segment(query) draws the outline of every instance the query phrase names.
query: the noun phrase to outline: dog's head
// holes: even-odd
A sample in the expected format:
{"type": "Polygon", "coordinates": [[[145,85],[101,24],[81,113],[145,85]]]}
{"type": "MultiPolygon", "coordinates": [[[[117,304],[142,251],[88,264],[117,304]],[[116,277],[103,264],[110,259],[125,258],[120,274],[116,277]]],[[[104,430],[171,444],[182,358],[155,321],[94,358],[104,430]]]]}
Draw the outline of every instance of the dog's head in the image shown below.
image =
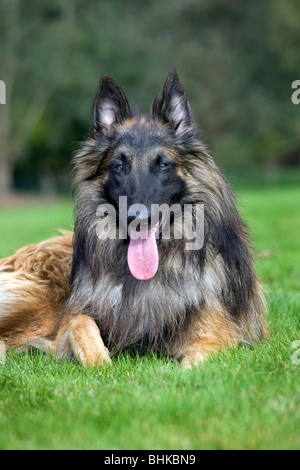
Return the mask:
{"type": "MultiPolygon", "coordinates": [[[[106,201],[114,207],[117,218],[121,215],[124,223],[124,218],[129,237],[128,264],[133,275],[139,279],[147,279],[153,277],[158,267],[158,257],[157,242],[161,235],[167,219],[165,207],[182,207],[190,202],[191,196],[187,181],[193,177],[193,166],[186,157],[190,154],[191,142],[198,141],[198,131],[191,113],[191,108],[185,92],[178,79],[177,73],[173,70],[169,73],[162,92],[154,101],[149,117],[134,115],[124,93],[114,80],[106,76],[102,76],[93,108],[93,125],[91,135],[75,159],[75,166],[78,170],[75,184],[88,182],[93,188],[93,195],[98,194],[99,200],[106,201]]],[[[172,223],[175,214],[168,212],[168,222],[172,223]]]]}
{"type": "Polygon", "coordinates": [[[110,77],[102,77],[93,109],[93,133],[94,138],[101,140],[101,145],[106,142],[105,158],[100,162],[102,171],[107,171],[107,179],[104,187],[108,198],[117,206],[120,196],[127,196],[128,208],[134,204],[143,204],[151,214],[151,204],[160,204],[180,201],[185,194],[185,184],[180,171],[180,164],[182,148],[182,139],[195,130],[188,100],[174,70],[169,75],[165,84],[162,95],[156,98],[153,105],[150,118],[134,116],[126,98],[120,87],[110,77]]]}

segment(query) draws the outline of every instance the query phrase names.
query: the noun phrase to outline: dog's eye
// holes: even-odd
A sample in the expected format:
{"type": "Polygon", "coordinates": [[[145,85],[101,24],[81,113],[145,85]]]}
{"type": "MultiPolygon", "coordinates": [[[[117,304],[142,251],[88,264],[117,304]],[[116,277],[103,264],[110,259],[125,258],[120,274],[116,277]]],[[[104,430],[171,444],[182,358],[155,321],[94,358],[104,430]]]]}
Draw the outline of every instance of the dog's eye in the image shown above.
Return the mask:
{"type": "Polygon", "coordinates": [[[160,171],[161,170],[165,170],[168,166],[168,164],[166,163],[160,163],[159,166],[160,171]]]}
{"type": "Polygon", "coordinates": [[[114,168],[119,172],[122,172],[124,170],[124,166],[121,164],[117,164],[117,166],[116,164],[114,168]]]}

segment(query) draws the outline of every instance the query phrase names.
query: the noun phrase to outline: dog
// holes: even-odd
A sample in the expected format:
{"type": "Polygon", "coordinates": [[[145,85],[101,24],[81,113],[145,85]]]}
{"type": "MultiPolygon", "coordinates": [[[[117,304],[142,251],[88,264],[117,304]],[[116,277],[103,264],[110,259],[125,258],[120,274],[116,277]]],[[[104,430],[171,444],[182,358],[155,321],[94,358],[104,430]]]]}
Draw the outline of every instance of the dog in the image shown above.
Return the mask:
{"type": "Polygon", "coordinates": [[[252,250],[247,229],[239,214],[232,190],[202,142],[187,95],[180,82],[176,70],[169,73],[162,92],[155,98],[149,117],[132,110],[123,91],[113,79],[107,76],[101,78],[92,112],[92,129],[74,157],[75,233],[66,233],[31,247],[27,247],[0,262],[0,338],[12,347],[34,346],[59,357],[76,357],[87,366],[97,366],[110,362],[113,354],[130,347],[142,352],[156,351],[165,353],[188,368],[200,364],[214,353],[241,345],[251,346],[267,337],[266,306],[261,283],[254,271],[252,250]],[[193,248],[186,228],[176,237],[176,222],[189,219],[183,210],[189,208],[194,236],[201,232],[200,245],[193,248]],[[153,222],[152,217],[156,207],[162,208],[153,222]],[[169,227],[169,236],[164,236],[165,225],[169,227]],[[175,206],[178,214],[168,211],[175,206]]]}

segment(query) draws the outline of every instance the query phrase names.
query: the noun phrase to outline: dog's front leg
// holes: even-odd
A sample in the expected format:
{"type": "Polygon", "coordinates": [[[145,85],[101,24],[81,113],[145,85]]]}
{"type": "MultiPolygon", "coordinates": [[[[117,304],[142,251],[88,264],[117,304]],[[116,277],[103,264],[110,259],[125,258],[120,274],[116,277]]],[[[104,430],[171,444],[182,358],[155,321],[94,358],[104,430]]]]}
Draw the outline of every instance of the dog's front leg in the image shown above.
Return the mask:
{"type": "Polygon", "coordinates": [[[84,314],[79,314],[70,318],[60,330],[55,341],[55,348],[58,356],[60,357],[73,355],[81,361],[86,367],[96,367],[111,362],[109,355],[109,353],[102,340],[98,326],[93,318],[84,314]]]}
{"type": "Polygon", "coordinates": [[[228,338],[226,339],[218,338],[217,335],[212,334],[211,336],[200,338],[185,347],[181,352],[181,356],[179,360],[182,366],[186,368],[191,368],[194,366],[198,366],[200,365],[211,356],[226,349],[231,348],[237,348],[237,342],[235,338],[228,338]]]}
{"type": "Polygon", "coordinates": [[[217,310],[199,313],[199,322],[194,323],[189,335],[187,336],[185,345],[178,351],[177,356],[182,366],[186,368],[189,368],[200,365],[211,356],[221,351],[223,351],[229,348],[236,348],[238,344],[238,337],[236,329],[226,312],[221,307],[217,310]]]}

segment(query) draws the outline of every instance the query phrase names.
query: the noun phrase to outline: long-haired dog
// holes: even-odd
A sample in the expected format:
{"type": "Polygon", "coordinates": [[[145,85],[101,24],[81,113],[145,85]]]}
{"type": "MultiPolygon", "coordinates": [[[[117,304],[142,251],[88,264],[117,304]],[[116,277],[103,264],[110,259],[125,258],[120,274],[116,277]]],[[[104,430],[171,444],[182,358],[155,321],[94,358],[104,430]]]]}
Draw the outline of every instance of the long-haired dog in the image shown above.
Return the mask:
{"type": "Polygon", "coordinates": [[[251,345],[264,339],[266,331],[264,316],[265,303],[260,283],[254,272],[248,233],[236,207],[232,191],[200,139],[187,96],[178,79],[176,72],[172,71],[168,76],[162,93],[155,98],[149,118],[133,113],[121,88],[109,76],[102,77],[93,108],[93,123],[91,132],[74,158],[76,206],[75,231],[22,250],[0,262],[0,338],[9,345],[19,347],[30,344],[57,355],[76,356],[85,364],[92,365],[110,361],[110,354],[130,346],[142,350],[163,351],[187,366],[200,363],[214,352],[241,344],[251,345]],[[188,219],[183,210],[190,206],[192,226],[202,232],[201,245],[191,250],[186,228],[176,237],[175,222],[188,219]],[[175,218],[165,208],[182,208],[182,216],[175,218]],[[160,208],[158,217],[153,221],[154,206],[160,208]],[[164,227],[169,225],[169,237],[164,236],[164,227]],[[197,214],[196,208],[200,205],[204,209],[197,214]],[[203,215],[202,225],[197,224],[203,215]]]}

